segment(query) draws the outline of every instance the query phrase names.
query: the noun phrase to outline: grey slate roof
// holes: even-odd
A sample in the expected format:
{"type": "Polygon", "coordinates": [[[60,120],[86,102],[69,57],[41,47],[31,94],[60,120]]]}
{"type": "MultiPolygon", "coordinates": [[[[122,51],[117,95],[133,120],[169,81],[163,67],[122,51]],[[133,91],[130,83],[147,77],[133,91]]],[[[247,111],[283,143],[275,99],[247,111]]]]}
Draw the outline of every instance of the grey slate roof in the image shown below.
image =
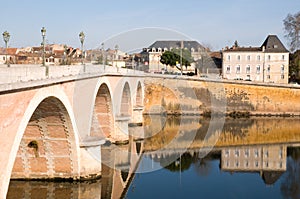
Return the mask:
{"type": "Polygon", "coordinates": [[[269,53],[282,53],[289,52],[282,43],[276,35],[268,35],[268,36],[261,46],[262,47],[232,47],[223,51],[228,52],[245,52],[258,51],[262,51],[264,46],[265,48],[265,52],[269,53]]]}
{"type": "Polygon", "coordinates": [[[261,47],[262,49],[264,45],[265,47],[265,52],[289,52],[284,46],[277,36],[275,35],[269,35],[264,42],[261,47]]]}
{"type": "MultiPolygon", "coordinates": [[[[181,43],[182,41],[178,40],[170,40],[168,41],[157,41],[153,43],[153,44],[148,47],[149,49],[156,48],[156,49],[159,48],[163,49],[166,48],[170,49],[171,48],[181,48],[181,43]]],[[[183,49],[184,48],[185,48],[189,49],[194,48],[196,52],[197,51],[199,47],[202,50],[206,49],[200,44],[196,41],[183,41],[183,49]]]]}

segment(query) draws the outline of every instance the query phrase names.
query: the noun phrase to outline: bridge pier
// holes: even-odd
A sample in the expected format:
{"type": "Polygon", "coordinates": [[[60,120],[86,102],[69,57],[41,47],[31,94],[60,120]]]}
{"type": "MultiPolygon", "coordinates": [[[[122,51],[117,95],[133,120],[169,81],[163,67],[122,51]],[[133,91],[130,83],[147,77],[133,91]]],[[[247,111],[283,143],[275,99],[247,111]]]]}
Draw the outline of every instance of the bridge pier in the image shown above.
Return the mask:
{"type": "Polygon", "coordinates": [[[101,147],[105,142],[105,140],[100,138],[94,137],[85,137],[80,144],[80,179],[82,180],[99,178],[101,175],[101,169],[102,171],[101,163],[102,165],[101,158],[101,147]]]}
{"type": "Polygon", "coordinates": [[[137,140],[144,139],[145,135],[144,136],[143,119],[143,108],[142,106],[138,106],[133,108],[133,116],[131,122],[129,124],[129,131],[128,131],[130,136],[132,136],[134,140],[137,140]]]}
{"type": "Polygon", "coordinates": [[[129,130],[128,125],[129,127],[129,122],[131,118],[130,116],[119,116],[115,117],[115,131],[111,138],[113,143],[120,144],[127,144],[129,140],[129,133],[128,135],[129,130]]]}

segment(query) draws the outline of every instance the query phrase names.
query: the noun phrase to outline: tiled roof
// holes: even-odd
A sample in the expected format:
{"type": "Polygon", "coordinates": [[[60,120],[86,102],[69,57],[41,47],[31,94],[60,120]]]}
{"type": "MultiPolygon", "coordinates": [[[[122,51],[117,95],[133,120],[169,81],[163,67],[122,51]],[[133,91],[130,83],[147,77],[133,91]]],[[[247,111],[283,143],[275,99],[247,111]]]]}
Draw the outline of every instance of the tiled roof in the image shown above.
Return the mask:
{"type": "Polygon", "coordinates": [[[201,48],[203,51],[205,48],[203,46],[196,41],[186,41],[174,40],[170,40],[168,41],[157,41],[153,43],[153,44],[148,47],[149,49],[156,48],[162,48],[162,49],[166,48],[170,49],[171,48],[181,48],[181,43],[183,43],[183,48],[189,48],[187,49],[195,48],[193,49],[198,50],[198,48],[201,48]]]}

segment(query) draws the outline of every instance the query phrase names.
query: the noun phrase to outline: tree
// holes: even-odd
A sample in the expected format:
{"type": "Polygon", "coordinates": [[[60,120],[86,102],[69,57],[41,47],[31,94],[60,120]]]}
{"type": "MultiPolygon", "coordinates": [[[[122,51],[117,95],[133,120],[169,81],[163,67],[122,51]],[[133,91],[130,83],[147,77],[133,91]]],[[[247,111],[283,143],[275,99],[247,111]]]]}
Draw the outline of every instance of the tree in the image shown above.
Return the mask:
{"type": "Polygon", "coordinates": [[[298,82],[300,78],[299,79],[300,63],[300,50],[298,50],[293,53],[291,53],[289,57],[290,57],[289,66],[289,77],[290,77],[289,81],[292,82],[298,82]]]}
{"type": "Polygon", "coordinates": [[[165,51],[162,55],[160,61],[161,63],[171,67],[177,66],[175,67],[179,70],[181,70],[182,66],[186,66],[190,66],[193,61],[193,59],[189,50],[185,49],[173,49],[170,51],[165,51]],[[180,66],[177,64],[182,63],[182,65],[180,66]],[[181,54],[182,56],[182,57],[180,56],[181,54]]]}
{"type": "Polygon", "coordinates": [[[283,21],[284,25],[284,29],[286,33],[285,36],[289,41],[290,50],[293,52],[298,49],[300,48],[299,37],[300,37],[299,32],[300,34],[300,12],[297,13],[293,15],[292,14],[288,14],[286,18],[283,21]]]}

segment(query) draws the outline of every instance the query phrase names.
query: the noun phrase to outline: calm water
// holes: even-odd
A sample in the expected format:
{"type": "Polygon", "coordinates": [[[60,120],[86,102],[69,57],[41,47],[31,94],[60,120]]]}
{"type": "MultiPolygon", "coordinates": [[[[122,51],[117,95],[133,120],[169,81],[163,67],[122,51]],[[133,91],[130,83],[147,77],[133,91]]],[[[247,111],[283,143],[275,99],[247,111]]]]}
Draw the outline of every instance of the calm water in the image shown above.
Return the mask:
{"type": "Polygon", "coordinates": [[[144,135],[149,138],[142,140],[130,139],[130,144],[122,146],[104,146],[102,150],[104,164],[102,177],[99,181],[80,183],[52,183],[11,181],[8,198],[138,198],[266,198],[300,198],[300,118],[264,118],[226,119],[224,125],[220,118],[207,119],[194,117],[168,118],[158,116],[145,118],[144,135]]]}

